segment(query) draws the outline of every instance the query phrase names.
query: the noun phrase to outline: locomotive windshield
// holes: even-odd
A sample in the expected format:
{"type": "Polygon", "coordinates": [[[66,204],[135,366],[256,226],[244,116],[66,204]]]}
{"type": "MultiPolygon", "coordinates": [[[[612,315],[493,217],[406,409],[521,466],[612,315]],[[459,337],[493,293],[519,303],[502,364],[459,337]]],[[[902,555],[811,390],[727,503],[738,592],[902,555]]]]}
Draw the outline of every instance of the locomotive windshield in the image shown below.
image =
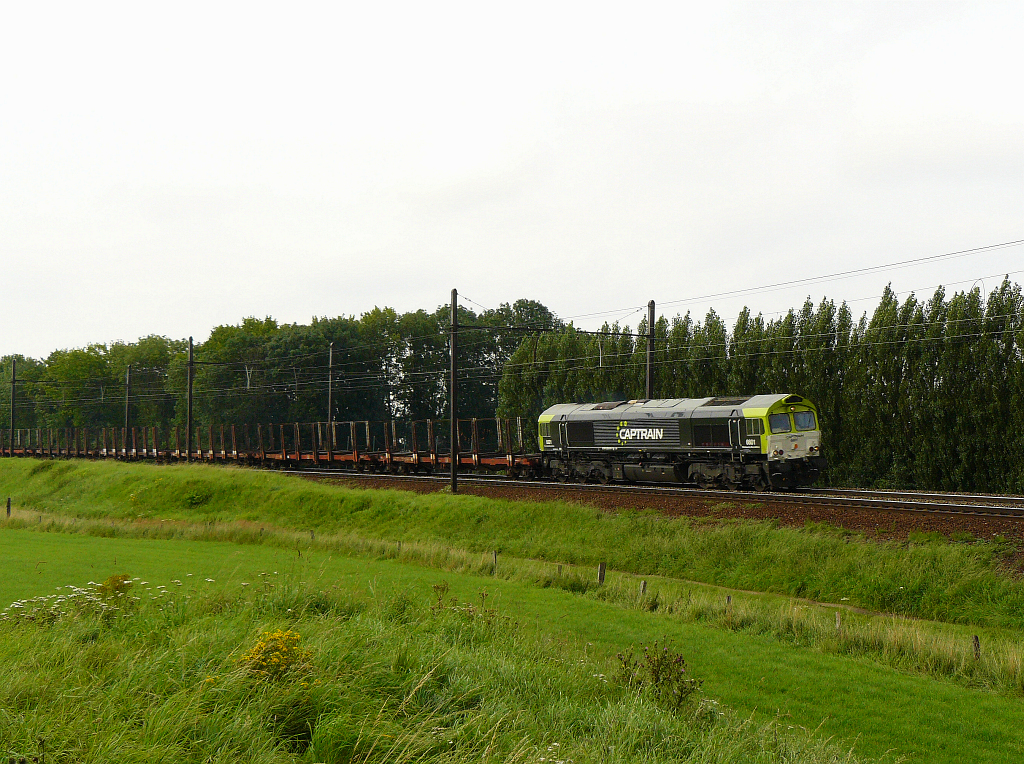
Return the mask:
{"type": "Polygon", "coordinates": [[[791,430],[789,415],[785,413],[778,413],[769,416],[769,424],[772,433],[781,433],[790,432],[791,430]]]}
{"type": "Polygon", "coordinates": [[[815,417],[813,411],[800,411],[793,414],[796,429],[799,431],[805,431],[814,430],[816,427],[815,417]]]}

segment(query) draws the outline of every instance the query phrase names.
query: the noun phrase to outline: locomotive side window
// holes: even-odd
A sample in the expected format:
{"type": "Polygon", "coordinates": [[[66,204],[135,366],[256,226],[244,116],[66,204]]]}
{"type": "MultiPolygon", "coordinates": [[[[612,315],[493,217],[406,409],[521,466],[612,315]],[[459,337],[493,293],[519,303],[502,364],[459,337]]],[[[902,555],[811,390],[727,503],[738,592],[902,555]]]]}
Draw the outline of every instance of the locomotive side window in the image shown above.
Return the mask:
{"type": "Polygon", "coordinates": [[[807,431],[816,429],[816,425],[814,413],[811,411],[800,411],[793,414],[796,430],[801,431],[807,431]]]}
{"type": "Polygon", "coordinates": [[[769,425],[772,433],[783,433],[790,432],[791,430],[789,415],[785,413],[781,413],[777,414],[773,414],[769,416],[769,425]]]}
{"type": "Polygon", "coordinates": [[[700,423],[693,423],[693,442],[695,447],[727,447],[731,446],[729,435],[729,427],[728,420],[711,420],[700,423]]]}
{"type": "Polygon", "coordinates": [[[583,422],[569,422],[567,425],[567,433],[568,445],[577,446],[594,446],[594,423],[591,421],[583,422]]]}
{"type": "Polygon", "coordinates": [[[762,435],[764,431],[763,428],[763,421],[759,419],[746,418],[748,419],[744,419],[744,437],[750,436],[750,437],[762,435]]]}

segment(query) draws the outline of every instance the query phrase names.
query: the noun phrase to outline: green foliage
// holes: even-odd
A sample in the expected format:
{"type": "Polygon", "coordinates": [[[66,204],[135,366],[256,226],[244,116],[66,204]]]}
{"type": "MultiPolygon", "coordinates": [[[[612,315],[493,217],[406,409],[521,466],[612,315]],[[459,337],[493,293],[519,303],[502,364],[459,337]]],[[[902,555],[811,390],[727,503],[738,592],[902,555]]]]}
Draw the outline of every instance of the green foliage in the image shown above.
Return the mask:
{"type": "MultiPolygon", "coordinates": [[[[819,405],[825,454],[830,462],[826,479],[836,485],[945,490],[1024,492],[1024,302],[1020,286],[1005,280],[985,298],[977,288],[948,297],[941,288],[924,303],[912,294],[901,302],[888,286],[872,315],[855,321],[848,306],[825,298],[816,306],[809,300],[800,308],[768,321],[742,309],[731,331],[713,309],[700,323],[687,314],[656,323],[654,396],[663,398],[791,392],[803,394],[819,405]]],[[[498,388],[501,416],[523,416],[533,421],[545,407],[558,403],[641,398],[644,394],[645,337],[630,337],[630,326],[604,325],[605,337],[580,334],[571,326],[523,340],[506,365],[498,388]]],[[[641,321],[636,334],[647,334],[646,321],[641,321]]]]}
{"type": "Polygon", "coordinates": [[[667,638],[663,638],[661,647],[656,640],[651,646],[642,646],[642,657],[636,655],[633,647],[617,654],[619,664],[619,678],[626,686],[648,692],[659,701],[674,710],[680,709],[700,688],[702,681],[688,675],[685,661],[682,655],[672,648],[667,638]]]}
{"type": "MultiPolygon", "coordinates": [[[[417,640],[437,627],[444,639],[436,656],[458,645],[432,675],[448,685],[453,675],[448,661],[467,650],[480,650],[511,631],[503,628],[504,614],[515,613],[518,634],[537,638],[549,646],[537,654],[517,648],[516,661],[578,668],[581,684],[560,682],[560,675],[543,674],[530,680],[499,657],[486,664],[482,684],[491,688],[499,678],[520,688],[537,681],[554,697],[605,684],[600,673],[613,677],[615,653],[663,633],[685,647],[695,675],[706,679],[704,690],[754,723],[781,707],[789,724],[818,730],[816,736],[837,737],[865,753],[906,752],[929,762],[1004,761],[1021,756],[1024,717],[1018,697],[998,697],[987,688],[1021,694],[1023,655],[1017,636],[898,618],[864,618],[844,613],[842,639],[836,640],[833,609],[734,591],[730,610],[720,589],[661,579],[648,581],[662,604],[653,615],[637,595],[637,580],[610,570],[607,582],[589,595],[572,596],[533,585],[554,565],[502,557],[501,577],[493,577],[489,556],[452,549],[442,544],[402,544],[402,563],[393,559],[396,544],[344,536],[320,536],[296,558],[294,534],[246,535],[243,523],[218,528],[199,523],[167,530],[167,540],[155,540],[134,522],[96,521],[115,530],[120,539],[98,539],[83,535],[88,522],[61,526],[31,524],[33,532],[0,530],[6,575],[0,581],[3,600],[80,578],[115,557],[119,566],[143,573],[150,583],[137,582],[144,606],[166,608],[167,620],[148,628],[146,621],[129,620],[125,630],[175,677],[195,667],[200,678],[211,676],[274,695],[271,717],[252,716],[256,726],[283,714],[283,703],[301,707],[300,721],[319,718],[318,673],[266,687],[239,669],[236,659],[264,631],[283,627],[299,632],[316,665],[322,649],[319,631],[356,621],[377,631],[388,650],[372,658],[398,675],[419,679],[435,664],[418,657],[417,640]],[[449,583],[441,619],[425,613],[439,574],[449,583]],[[468,607],[476,609],[482,584],[489,590],[485,610],[501,609],[497,619],[467,615],[468,607]],[[159,641],[170,635],[173,642],[194,647],[184,658],[166,658],[159,641]],[[252,622],[238,624],[231,616],[239,594],[252,603],[252,622]],[[983,658],[974,660],[970,639],[980,632],[983,658]],[[199,630],[209,631],[217,652],[205,651],[207,635],[193,636],[199,630]],[[880,703],[887,708],[885,724],[876,722],[880,703]],[[37,560],[61,561],[34,572],[37,560]],[[160,580],[177,596],[160,597],[160,580]],[[222,668],[215,658],[230,650],[229,659],[222,668]],[[205,620],[193,627],[191,612],[205,620]],[[302,696],[304,681],[315,688],[302,696]],[[375,604],[367,608],[367,587],[375,604]]],[[[89,621],[72,622],[76,646],[97,644],[89,664],[107,665],[123,658],[141,675],[142,663],[103,639],[104,630],[89,621]]],[[[595,708],[589,696],[581,699],[573,722],[583,731],[618,729],[617,706],[595,708]]],[[[40,668],[22,648],[41,633],[30,627],[11,640],[0,630],[0,670],[6,671],[4,651],[25,661],[27,672],[40,668]]],[[[479,686],[471,685],[466,693],[446,701],[455,715],[480,706],[479,686]]],[[[714,721],[724,709],[706,697],[692,710],[696,718],[714,721]]],[[[551,703],[523,709],[542,728],[550,727],[551,703]]],[[[90,701],[121,697],[107,676],[95,678],[105,689],[90,701]]],[[[348,709],[356,723],[380,712],[379,706],[348,709]]],[[[46,689],[60,687],[53,675],[32,676],[46,689]]],[[[207,698],[235,701],[217,684],[207,698]]],[[[342,651],[328,655],[330,666],[347,665],[342,651]]],[[[778,739],[761,741],[788,747],[784,722],[778,739]]],[[[583,760],[605,761],[609,751],[596,750],[583,760]]],[[[71,693],[69,708],[81,709],[80,696],[71,693]]],[[[344,702],[357,702],[361,684],[344,702]]],[[[738,760],[763,760],[737,751],[738,760]]],[[[646,709],[658,709],[646,695],[646,709]]]]}
{"type": "Polygon", "coordinates": [[[802,762],[828,764],[861,760],[818,734],[742,718],[716,704],[681,712],[657,707],[629,689],[602,680],[607,661],[590,656],[578,643],[531,633],[507,619],[495,619],[489,628],[477,628],[479,616],[468,622],[464,608],[431,608],[416,592],[403,588],[373,594],[289,584],[299,608],[286,623],[265,614],[278,611],[279,590],[255,589],[244,595],[197,589],[177,590],[163,599],[149,601],[120,621],[56,622],[15,628],[0,623],[0,708],[2,754],[23,755],[44,748],[49,761],[322,762],[607,761],[612,750],[617,762],[802,762]],[[358,609],[361,617],[342,620],[306,615],[305,599],[334,599],[340,612],[358,609]],[[400,625],[389,616],[398,596],[409,617],[400,625]],[[295,657],[284,672],[271,668],[274,657],[295,657]]]}
{"type": "MultiPolygon", "coordinates": [[[[731,587],[840,602],[879,611],[965,624],[1024,628],[1024,583],[1005,566],[1014,548],[998,538],[968,544],[939,542],[923,536],[920,543],[881,542],[855,538],[826,527],[807,531],[754,522],[702,522],[641,512],[607,513],[582,504],[562,502],[518,502],[471,496],[359,490],[259,471],[202,466],[65,462],[70,474],[51,469],[33,474],[34,460],[0,460],[0,495],[15,495],[19,506],[84,518],[147,519],[137,532],[156,533],[154,518],[216,524],[245,519],[250,529],[236,532],[240,541],[259,536],[253,523],[325,534],[353,534],[363,538],[433,542],[482,554],[496,549],[515,556],[573,564],[607,563],[610,568],[642,575],[664,575],[731,587]],[[187,506],[188,495],[209,496],[200,506],[187,506]]],[[[549,586],[583,593],[596,584],[571,570],[564,577],[550,577],[549,586]]],[[[102,523],[90,532],[107,533],[102,523]]],[[[166,533],[177,532],[169,521],[166,533]]]]}
{"type": "MultiPolygon", "coordinates": [[[[332,418],[336,421],[443,418],[447,410],[449,306],[441,306],[432,312],[419,310],[401,314],[390,308],[375,308],[359,317],[314,318],[309,324],[280,324],[272,318],[246,318],[238,324],[214,327],[207,341],[195,344],[194,423],[201,428],[235,425],[240,447],[255,447],[257,422],[263,425],[266,444],[269,425],[327,421],[329,348],[333,346],[332,418]]],[[[181,437],[186,421],[187,341],[149,335],[133,343],[92,344],[85,348],[55,351],[42,361],[17,357],[19,383],[17,418],[18,429],[84,427],[94,429],[124,426],[127,371],[131,364],[130,424],[137,427],[159,427],[161,443],[169,443],[176,426],[181,437]]],[[[459,388],[459,406],[463,417],[493,417],[497,406],[497,382],[502,367],[520,342],[524,326],[542,333],[560,325],[554,314],[538,302],[522,299],[477,313],[460,306],[460,362],[469,372],[459,388]]],[[[0,358],[0,440],[8,436],[11,357],[0,358]]],[[[339,438],[349,439],[348,428],[339,429],[339,438]]],[[[280,448],[280,429],[273,434],[280,448]]]]}

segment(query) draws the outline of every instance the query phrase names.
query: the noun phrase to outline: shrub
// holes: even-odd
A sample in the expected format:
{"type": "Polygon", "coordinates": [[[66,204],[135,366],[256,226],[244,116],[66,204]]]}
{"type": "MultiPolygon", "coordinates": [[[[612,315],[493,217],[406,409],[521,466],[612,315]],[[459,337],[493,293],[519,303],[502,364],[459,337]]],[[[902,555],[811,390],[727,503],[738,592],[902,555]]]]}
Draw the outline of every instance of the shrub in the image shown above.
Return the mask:
{"type": "Polygon", "coordinates": [[[288,672],[306,667],[310,653],[300,647],[301,635],[291,630],[277,630],[264,632],[254,646],[239,658],[239,662],[255,675],[272,680],[281,678],[288,672]]]}
{"type": "Polygon", "coordinates": [[[660,649],[656,640],[651,647],[644,646],[642,656],[637,658],[633,648],[617,655],[620,665],[620,680],[628,687],[648,692],[673,709],[679,709],[700,687],[703,681],[687,677],[685,659],[671,647],[666,637],[660,649]]]}

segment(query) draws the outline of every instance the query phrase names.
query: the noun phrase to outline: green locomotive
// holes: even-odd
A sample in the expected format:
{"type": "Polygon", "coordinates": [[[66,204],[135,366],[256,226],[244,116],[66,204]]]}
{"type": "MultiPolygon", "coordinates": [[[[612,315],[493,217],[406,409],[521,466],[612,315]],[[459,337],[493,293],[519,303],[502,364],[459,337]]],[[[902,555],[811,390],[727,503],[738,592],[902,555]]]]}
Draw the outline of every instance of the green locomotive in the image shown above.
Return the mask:
{"type": "Polygon", "coordinates": [[[559,480],[692,483],[704,488],[752,489],[787,488],[811,485],[827,464],[822,453],[817,409],[809,400],[791,393],[692,399],[655,399],[555,405],[542,412],[538,422],[543,473],[559,480]]]}

